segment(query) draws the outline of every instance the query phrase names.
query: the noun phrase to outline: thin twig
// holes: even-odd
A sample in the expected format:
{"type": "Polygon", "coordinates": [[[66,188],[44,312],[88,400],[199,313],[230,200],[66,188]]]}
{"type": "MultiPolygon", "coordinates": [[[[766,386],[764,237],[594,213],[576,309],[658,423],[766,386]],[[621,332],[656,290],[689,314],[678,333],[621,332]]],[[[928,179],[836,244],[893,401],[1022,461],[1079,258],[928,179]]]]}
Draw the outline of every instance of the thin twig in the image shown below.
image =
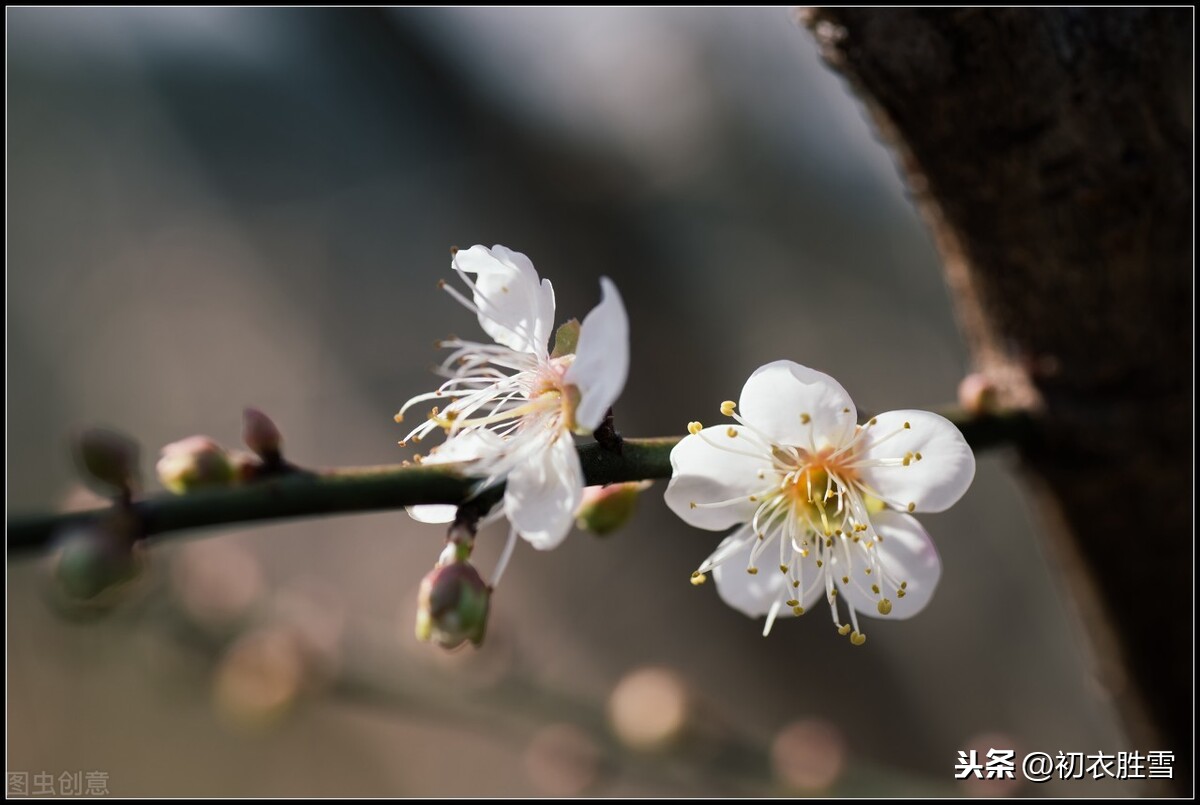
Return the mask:
{"type": "MultiPolygon", "coordinates": [[[[403,465],[333,469],[273,476],[248,484],[181,495],[161,494],[132,503],[132,510],[139,519],[141,536],[151,537],[188,530],[267,520],[398,509],[420,504],[461,504],[467,500],[476,480],[462,475],[456,464],[435,466],[403,465]]],[[[620,453],[593,443],[578,447],[587,484],[594,485],[671,477],[670,452],[681,437],[623,439],[620,453]]],[[[73,513],[18,516],[7,521],[7,550],[10,555],[41,549],[70,528],[94,522],[110,510],[106,507],[73,513]]],[[[971,417],[960,412],[948,414],[976,450],[1029,439],[1034,424],[1026,413],[1008,413],[971,417]]]]}

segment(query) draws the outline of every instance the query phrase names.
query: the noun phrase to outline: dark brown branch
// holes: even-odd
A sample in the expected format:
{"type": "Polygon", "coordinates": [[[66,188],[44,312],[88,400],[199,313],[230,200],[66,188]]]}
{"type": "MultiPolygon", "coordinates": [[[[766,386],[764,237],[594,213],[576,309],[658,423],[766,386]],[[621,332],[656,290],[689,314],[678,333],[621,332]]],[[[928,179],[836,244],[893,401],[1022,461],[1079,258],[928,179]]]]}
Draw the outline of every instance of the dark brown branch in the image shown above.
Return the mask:
{"type": "Polygon", "coordinates": [[[1192,178],[1193,19],[1191,9],[1062,9],[816,10],[803,13],[827,61],[853,82],[900,160],[906,180],[939,245],[963,329],[979,368],[997,382],[1002,404],[1038,407],[1042,426],[1039,438],[1026,442],[1021,453],[1055,528],[1051,552],[1063,566],[1105,668],[1101,667],[1138,747],[1174,749],[1176,779],[1189,779],[1192,759],[1192,605],[1191,448],[1182,423],[1191,422],[1192,178]]]}

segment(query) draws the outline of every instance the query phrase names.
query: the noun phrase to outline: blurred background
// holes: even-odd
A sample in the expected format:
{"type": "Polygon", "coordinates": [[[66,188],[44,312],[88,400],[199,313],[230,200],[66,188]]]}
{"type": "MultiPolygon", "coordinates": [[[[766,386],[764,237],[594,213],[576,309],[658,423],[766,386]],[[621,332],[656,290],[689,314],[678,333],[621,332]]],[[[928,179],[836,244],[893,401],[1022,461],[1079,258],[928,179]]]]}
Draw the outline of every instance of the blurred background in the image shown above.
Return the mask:
{"type": "MultiPolygon", "coordinates": [[[[77,505],[83,500],[64,442],[72,427],[102,423],[138,436],[148,476],[160,445],[197,432],[236,446],[242,405],[264,408],[282,428],[292,460],[311,465],[392,463],[407,457],[391,415],[407,397],[431,387],[435,338],[476,333],[474,319],[435,287],[448,274],[450,246],[500,243],[527,253],[556,287],[560,320],[585,314],[598,300],[601,274],[616,280],[632,316],[633,368],[616,417],[626,435],[682,434],[689,419],[710,419],[757,365],[787,357],[835,375],[865,411],[950,403],[967,365],[933,249],[892,164],[845,86],[820,64],[811,41],[784,10],[56,10],[8,9],[8,505],[18,511],[77,505]]],[[[287,523],[169,540],[153,549],[148,574],[128,601],[101,618],[66,617],[54,605],[41,559],[8,563],[8,770],[30,772],[104,771],[110,793],[135,796],[375,795],[1134,794],[1136,782],[1014,784],[964,790],[952,778],[958,750],[1128,751],[1055,573],[1044,557],[1024,490],[1003,451],[982,455],[974,488],[950,513],[923,516],[945,563],[941,587],[927,610],[912,621],[868,624],[869,644],[853,649],[821,613],[779,622],[771,635],[687,579],[720,536],[687,528],[668,513],[656,484],[628,528],[604,540],[580,532],[551,554],[520,545],[496,597],[486,645],[448,654],[413,638],[416,587],[442,546],[443,532],[397,513],[287,523]]],[[[477,562],[486,575],[504,539],[499,526],[481,535],[477,562]]]]}

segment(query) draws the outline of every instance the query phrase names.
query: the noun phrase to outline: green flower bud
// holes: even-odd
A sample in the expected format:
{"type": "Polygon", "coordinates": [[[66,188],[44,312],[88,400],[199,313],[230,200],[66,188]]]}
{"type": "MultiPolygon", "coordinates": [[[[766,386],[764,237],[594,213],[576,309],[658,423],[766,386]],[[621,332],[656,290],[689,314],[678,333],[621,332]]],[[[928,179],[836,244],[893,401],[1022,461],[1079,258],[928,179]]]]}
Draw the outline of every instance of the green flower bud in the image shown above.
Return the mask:
{"type": "Polygon", "coordinates": [[[468,640],[478,646],[485,635],[491,591],[474,567],[465,562],[453,562],[435,568],[423,579],[420,589],[415,633],[419,640],[434,642],[445,648],[455,648],[468,640]]]}
{"type": "Polygon", "coordinates": [[[110,594],[137,577],[142,567],[139,551],[122,535],[99,524],[74,527],[61,536],[58,549],[52,560],[53,575],[61,591],[69,601],[91,605],[105,605],[112,602],[110,594]]]}
{"type": "Polygon", "coordinates": [[[156,467],[159,479],[168,490],[180,494],[206,487],[228,486],[234,480],[235,470],[227,452],[213,440],[204,436],[193,436],[164,446],[156,467]]]}
{"type": "Polygon", "coordinates": [[[641,481],[589,487],[585,490],[583,500],[577,515],[576,526],[582,530],[586,530],[598,535],[607,535],[622,527],[632,516],[635,510],[638,496],[653,484],[649,481],[641,481]]]}
{"type": "Polygon", "coordinates": [[[131,438],[121,433],[103,428],[88,428],[79,433],[74,440],[74,451],[82,476],[93,486],[106,493],[131,494],[139,484],[139,445],[131,438]]]}

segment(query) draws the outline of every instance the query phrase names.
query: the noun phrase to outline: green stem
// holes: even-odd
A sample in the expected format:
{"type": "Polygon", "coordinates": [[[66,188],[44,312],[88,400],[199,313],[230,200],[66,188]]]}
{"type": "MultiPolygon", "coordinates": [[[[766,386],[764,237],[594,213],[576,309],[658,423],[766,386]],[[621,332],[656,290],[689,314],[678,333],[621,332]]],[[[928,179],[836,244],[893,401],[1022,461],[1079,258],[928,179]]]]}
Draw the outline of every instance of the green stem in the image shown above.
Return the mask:
{"type": "MultiPolygon", "coordinates": [[[[395,465],[292,473],[241,486],[199,491],[183,495],[160,494],[131,504],[146,537],[194,529],[267,520],[398,509],[419,504],[460,504],[469,496],[473,479],[461,475],[456,465],[395,465]]],[[[670,478],[670,451],[681,437],[624,439],[621,453],[603,449],[595,443],[581,446],[578,450],[588,485],[670,478]]],[[[107,507],[66,514],[47,514],[12,517],[7,524],[7,550],[9,555],[43,548],[68,528],[94,522],[111,510],[107,507]]],[[[948,414],[976,450],[1027,439],[1033,422],[1026,413],[1010,413],[973,417],[954,412],[948,414]]]]}

